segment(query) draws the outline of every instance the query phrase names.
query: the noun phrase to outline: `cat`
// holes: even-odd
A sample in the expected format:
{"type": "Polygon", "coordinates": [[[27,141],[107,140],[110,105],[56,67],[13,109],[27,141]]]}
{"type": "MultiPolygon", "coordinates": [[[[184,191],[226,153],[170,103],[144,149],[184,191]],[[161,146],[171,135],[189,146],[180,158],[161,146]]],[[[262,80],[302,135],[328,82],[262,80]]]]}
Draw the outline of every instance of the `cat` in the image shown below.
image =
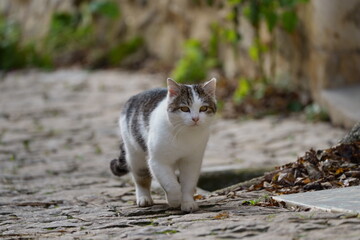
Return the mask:
{"type": "Polygon", "coordinates": [[[205,149],[208,141],[211,123],[217,110],[215,93],[216,87],[216,78],[202,84],[184,85],[167,78],[167,88],[161,88],[145,91],[130,98],[121,113],[119,120],[122,142],[120,146],[120,157],[111,161],[110,166],[113,173],[119,177],[131,171],[136,190],[137,205],[141,207],[152,206],[153,202],[150,192],[152,177],[156,178],[165,192],[169,208],[180,208],[184,212],[193,212],[198,210],[198,206],[193,197],[195,193],[205,149]],[[179,170],[179,180],[176,174],[176,170],[179,170]]]}

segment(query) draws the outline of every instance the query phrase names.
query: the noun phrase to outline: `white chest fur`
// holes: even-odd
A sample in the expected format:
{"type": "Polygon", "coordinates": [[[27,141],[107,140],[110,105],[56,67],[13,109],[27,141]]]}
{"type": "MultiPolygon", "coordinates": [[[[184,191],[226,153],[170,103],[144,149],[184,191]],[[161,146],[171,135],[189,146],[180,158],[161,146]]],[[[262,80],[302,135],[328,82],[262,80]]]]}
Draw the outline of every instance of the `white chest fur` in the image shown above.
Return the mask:
{"type": "Polygon", "coordinates": [[[149,154],[157,154],[164,155],[162,154],[170,155],[169,161],[177,160],[180,158],[188,157],[189,155],[200,154],[204,152],[209,136],[209,125],[195,126],[185,126],[181,124],[177,125],[170,122],[168,118],[166,107],[166,100],[164,100],[151,115],[150,126],[148,137],[149,154]]]}

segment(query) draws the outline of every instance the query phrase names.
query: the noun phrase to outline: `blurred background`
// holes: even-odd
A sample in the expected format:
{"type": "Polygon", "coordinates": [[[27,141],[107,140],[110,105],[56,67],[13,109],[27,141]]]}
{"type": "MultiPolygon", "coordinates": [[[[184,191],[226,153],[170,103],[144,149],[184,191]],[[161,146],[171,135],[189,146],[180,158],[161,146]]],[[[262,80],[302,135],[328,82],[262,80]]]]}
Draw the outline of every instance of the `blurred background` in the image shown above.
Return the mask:
{"type": "Polygon", "coordinates": [[[356,0],[341,1],[335,0],[185,0],[181,1],[167,0],[152,1],[144,0],[1,0],[0,4],[0,69],[3,74],[15,70],[27,68],[36,68],[48,71],[60,68],[111,69],[122,69],[154,73],[164,73],[180,82],[199,82],[214,76],[219,79],[219,105],[225,118],[235,118],[241,116],[259,117],[275,113],[286,114],[294,112],[305,112],[306,117],[311,120],[330,120],[335,124],[349,128],[360,119],[360,1],[356,0]]]}

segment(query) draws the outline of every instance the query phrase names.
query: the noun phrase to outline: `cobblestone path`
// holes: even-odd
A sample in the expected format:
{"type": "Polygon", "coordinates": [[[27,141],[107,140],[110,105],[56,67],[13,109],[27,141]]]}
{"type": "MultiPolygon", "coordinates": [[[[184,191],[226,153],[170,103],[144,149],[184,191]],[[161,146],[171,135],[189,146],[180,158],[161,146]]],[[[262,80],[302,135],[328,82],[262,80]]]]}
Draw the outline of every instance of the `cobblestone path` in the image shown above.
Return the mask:
{"type": "MultiPolygon", "coordinates": [[[[156,205],[147,209],[134,206],[134,190],[128,177],[116,178],[109,173],[109,161],[118,154],[116,120],[122,104],[130,96],[142,90],[160,86],[164,76],[112,71],[88,72],[79,70],[61,70],[51,73],[31,72],[14,72],[0,79],[0,238],[9,239],[281,239],[360,239],[360,219],[355,216],[320,212],[304,212],[272,207],[242,206],[243,200],[254,200],[267,194],[263,192],[238,192],[223,196],[206,194],[205,199],[199,200],[201,211],[191,214],[186,214],[166,208],[162,192],[158,188],[154,189],[156,205]]],[[[273,118],[243,122],[219,120],[215,127],[203,167],[232,166],[246,167],[266,165],[271,166],[293,160],[310,147],[327,147],[344,134],[343,130],[334,128],[327,124],[312,124],[292,118],[279,121],[273,118]]]]}

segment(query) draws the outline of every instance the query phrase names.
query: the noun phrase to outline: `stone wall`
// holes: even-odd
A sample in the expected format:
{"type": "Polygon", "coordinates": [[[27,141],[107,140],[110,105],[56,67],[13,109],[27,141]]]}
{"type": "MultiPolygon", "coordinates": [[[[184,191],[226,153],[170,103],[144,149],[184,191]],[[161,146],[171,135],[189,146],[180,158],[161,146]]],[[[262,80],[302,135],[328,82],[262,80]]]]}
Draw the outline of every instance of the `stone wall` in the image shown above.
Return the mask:
{"type": "Polygon", "coordinates": [[[306,20],[306,24],[310,48],[309,66],[310,82],[312,91],[315,97],[318,98],[318,94],[321,89],[328,88],[335,88],[347,85],[360,84],[360,1],[356,0],[343,1],[331,0],[317,0],[311,2],[308,8],[308,14],[306,20]]]}
{"type": "Polygon", "coordinates": [[[41,38],[46,35],[52,14],[57,11],[72,11],[73,7],[72,0],[67,1],[59,0],[0,0],[0,13],[10,19],[20,23],[20,28],[21,26],[23,40],[36,40],[41,38]]]}
{"type": "MultiPolygon", "coordinates": [[[[285,81],[298,88],[310,89],[314,98],[320,102],[320,91],[324,89],[360,83],[360,0],[354,0],[340,1],[336,0],[312,0],[308,3],[297,8],[300,19],[296,33],[289,34],[278,28],[275,31],[277,49],[274,56],[265,55],[265,71],[270,71],[270,58],[276,57],[276,80],[285,81]]],[[[118,0],[122,15],[119,26],[125,27],[126,36],[143,36],[149,54],[160,61],[171,66],[181,57],[184,41],[190,38],[198,39],[206,46],[211,35],[210,27],[212,23],[217,22],[225,26],[230,24],[226,19],[229,9],[225,1],[216,1],[210,6],[203,1],[196,1],[186,0],[182,1],[168,0],[149,1],[145,0],[118,0]]],[[[42,38],[46,34],[49,24],[51,14],[56,11],[73,11],[76,4],[82,1],[68,0],[1,0],[0,5],[0,12],[4,15],[21,23],[25,41],[42,38]]],[[[236,48],[227,43],[221,43],[218,54],[223,66],[224,75],[229,79],[235,79],[240,76],[254,77],[259,70],[254,62],[248,57],[248,50],[253,41],[254,33],[250,24],[244,19],[238,16],[239,23],[238,30],[242,35],[242,39],[236,48]]],[[[264,42],[274,41],[266,30],[261,29],[261,37],[264,42]]]]}

